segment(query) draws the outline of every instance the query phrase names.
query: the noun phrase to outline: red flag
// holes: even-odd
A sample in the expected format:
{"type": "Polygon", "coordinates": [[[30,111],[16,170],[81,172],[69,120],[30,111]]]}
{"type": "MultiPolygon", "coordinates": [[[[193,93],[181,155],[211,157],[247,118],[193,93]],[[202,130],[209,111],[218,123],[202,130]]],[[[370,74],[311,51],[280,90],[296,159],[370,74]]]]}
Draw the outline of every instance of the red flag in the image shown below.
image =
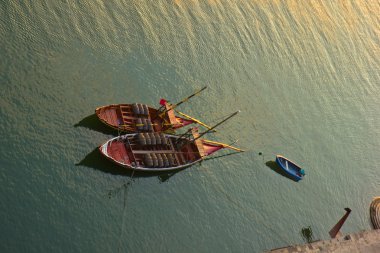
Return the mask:
{"type": "Polygon", "coordinates": [[[159,104],[163,106],[165,106],[165,105],[167,102],[165,99],[161,98],[159,104]]]}

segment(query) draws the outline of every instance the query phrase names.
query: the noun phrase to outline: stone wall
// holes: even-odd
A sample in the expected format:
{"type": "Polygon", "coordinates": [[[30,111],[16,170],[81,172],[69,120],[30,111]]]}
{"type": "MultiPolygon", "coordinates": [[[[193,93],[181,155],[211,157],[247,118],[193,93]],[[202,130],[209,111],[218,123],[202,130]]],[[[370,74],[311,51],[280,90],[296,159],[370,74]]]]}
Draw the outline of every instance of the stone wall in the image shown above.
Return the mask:
{"type": "Polygon", "coordinates": [[[270,253],[289,253],[302,252],[313,253],[317,252],[332,253],[380,253],[380,230],[370,230],[368,231],[363,231],[358,233],[352,234],[329,240],[319,241],[314,242],[309,244],[289,246],[287,247],[275,249],[268,251],[264,251],[270,253]]]}

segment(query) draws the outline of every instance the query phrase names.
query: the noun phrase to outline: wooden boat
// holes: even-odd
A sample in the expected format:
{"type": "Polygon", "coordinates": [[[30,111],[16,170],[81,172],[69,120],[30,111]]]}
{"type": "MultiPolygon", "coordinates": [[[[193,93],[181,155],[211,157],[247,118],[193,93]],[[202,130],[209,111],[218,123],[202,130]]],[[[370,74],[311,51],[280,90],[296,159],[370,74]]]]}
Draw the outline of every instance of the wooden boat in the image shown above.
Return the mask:
{"type": "Polygon", "coordinates": [[[202,161],[206,157],[221,149],[228,148],[242,152],[242,150],[225,144],[198,138],[199,134],[196,130],[192,129],[193,139],[181,137],[173,135],[161,133],[136,133],[123,135],[110,139],[99,147],[100,152],[110,160],[119,165],[128,169],[139,171],[169,171],[182,169],[202,161]]]}
{"type": "Polygon", "coordinates": [[[109,126],[121,131],[138,133],[139,132],[164,132],[171,131],[197,122],[197,120],[188,118],[188,119],[176,116],[174,110],[171,109],[171,105],[168,103],[165,104],[165,111],[161,112],[159,110],[143,104],[133,103],[135,104],[114,104],[96,108],[95,113],[101,121],[109,126]]]}
{"type": "Polygon", "coordinates": [[[305,173],[303,169],[299,166],[293,162],[286,158],[280,155],[277,155],[276,158],[276,162],[286,174],[296,181],[298,181],[302,179],[305,175],[305,173]]]}
{"type": "Polygon", "coordinates": [[[374,229],[380,229],[380,197],[375,197],[372,201],[370,205],[370,217],[372,225],[374,229]]]}
{"type": "Polygon", "coordinates": [[[110,160],[119,165],[128,169],[140,171],[169,171],[182,169],[202,161],[206,157],[211,155],[220,149],[228,148],[240,152],[244,152],[241,149],[222,143],[201,139],[203,135],[211,131],[216,127],[238,113],[238,111],[200,135],[197,128],[192,128],[182,135],[178,136],[162,133],[136,133],[128,134],[112,138],[99,147],[100,152],[110,160]]]}
{"type": "Polygon", "coordinates": [[[135,104],[113,104],[96,108],[95,113],[102,122],[122,132],[129,132],[133,133],[144,132],[164,132],[173,133],[177,129],[186,126],[190,124],[197,123],[209,129],[210,127],[196,119],[185,114],[174,110],[178,106],[198,94],[208,87],[203,87],[203,88],[178,103],[173,105],[169,103],[164,99],[160,100],[161,108],[157,109],[143,104],[133,103],[135,104]],[[179,113],[182,117],[175,115],[175,113],[179,113]]]}

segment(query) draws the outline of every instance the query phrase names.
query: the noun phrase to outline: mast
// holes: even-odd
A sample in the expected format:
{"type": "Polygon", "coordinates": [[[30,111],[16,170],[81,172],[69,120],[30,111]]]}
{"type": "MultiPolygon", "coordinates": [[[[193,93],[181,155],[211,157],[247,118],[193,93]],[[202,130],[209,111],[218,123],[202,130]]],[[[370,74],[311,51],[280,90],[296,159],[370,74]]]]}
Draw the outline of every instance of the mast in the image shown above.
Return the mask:
{"type": "Polygon", "coordinates": [[[207,86],[205,86],[193,94],[185,98],[176,104],[170,106],[170,109],[168,109],[162,110],[164,111],[160,114],[160,118],[161,117],[167,112],[174,109],[175,108],[183,103],[187,101],[191,98],[197,95],[201,92],[207,88],[207,86]]]}
{"type": "Polygon", "coordinates": [[[240,113],[240,109],[239,111],[237,111],[232,114],[225,119],[218,123],[217,124],[206,131],[200,134],[192,141],[194,141],[200,138],[204,135],[208,133],[214,129],[228,120],[239,113],[240,113]]]}
{"type": "Polygon", "coordinates": [[[179,102],[170,108],[173,109],[178,106],[185,102],[191,98],[197,95],[201,92],[207,88],[207,86],[205,86],[198,91],[184,99],[179,102]]]}

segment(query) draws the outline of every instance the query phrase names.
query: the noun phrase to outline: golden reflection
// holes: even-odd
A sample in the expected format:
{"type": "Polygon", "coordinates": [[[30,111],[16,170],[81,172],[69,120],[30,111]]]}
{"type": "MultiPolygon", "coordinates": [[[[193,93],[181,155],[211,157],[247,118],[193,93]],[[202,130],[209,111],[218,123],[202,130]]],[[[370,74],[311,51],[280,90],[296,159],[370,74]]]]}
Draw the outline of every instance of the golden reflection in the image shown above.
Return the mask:
{"type": "Polygon", "coordinates": [[[198,4],[206,2],[211,5],[215,5],[221,2],[218,0],[209,0],[205,1],[199,0],[174,0],[174,3],[179,6],[183,4],[186,4],[191,3],[193,5],[200,5],[198,4]]]}

